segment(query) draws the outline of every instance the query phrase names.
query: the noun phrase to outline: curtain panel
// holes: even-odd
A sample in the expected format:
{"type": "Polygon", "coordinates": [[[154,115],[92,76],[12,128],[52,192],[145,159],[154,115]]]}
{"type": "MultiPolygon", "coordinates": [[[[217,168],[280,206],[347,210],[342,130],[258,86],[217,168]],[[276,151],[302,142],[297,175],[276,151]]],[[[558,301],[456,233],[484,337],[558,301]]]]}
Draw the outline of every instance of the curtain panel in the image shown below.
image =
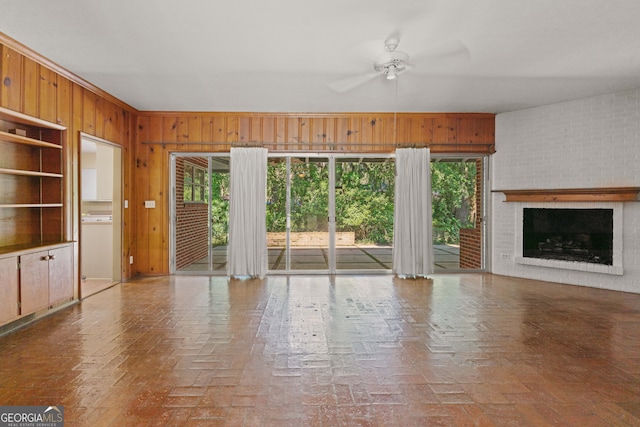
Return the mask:
{"type": "Polygon", "coordinates": [[[404,277],[423,277],[433,272],[432,216],[430,162],[430,151],[426,148],[402,148],[396,150],[396,173],[394,219],[393,268],[394,274],[404,277]]]}
{"type": "Polygon", "coordinates": [[[267,274],[268,264],[266,230],[266,192],[267,170],[267,149],[257,147],[239,148],[233,147],[230,152],[230,189],[228,264],[228,274],[233,277],[263,277],[267,274]]]}

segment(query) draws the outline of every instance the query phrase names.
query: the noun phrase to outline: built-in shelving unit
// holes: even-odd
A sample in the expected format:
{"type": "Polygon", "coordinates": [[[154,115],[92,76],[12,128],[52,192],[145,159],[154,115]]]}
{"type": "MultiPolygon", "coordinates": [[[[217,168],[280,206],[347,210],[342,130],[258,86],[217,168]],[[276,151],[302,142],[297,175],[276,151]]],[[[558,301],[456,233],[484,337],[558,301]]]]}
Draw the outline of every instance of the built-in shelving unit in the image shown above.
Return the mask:
{"type": "Polygon", "coordinates": [[[64,137],[65,127],[0,107],[0,333],[12,324],[31,320],[42,314],[70,303],[74,298],[73,243],[65,241],[65,162],[64,137]]]}
{"type": "Polygon", "coordinates": [[[0,107],[0,183],[0,253],[6,253],[21,249],[36,248],[53,244],[64,243],[64,189],[63,134],[67,128],[63,126],[0,107]]]}

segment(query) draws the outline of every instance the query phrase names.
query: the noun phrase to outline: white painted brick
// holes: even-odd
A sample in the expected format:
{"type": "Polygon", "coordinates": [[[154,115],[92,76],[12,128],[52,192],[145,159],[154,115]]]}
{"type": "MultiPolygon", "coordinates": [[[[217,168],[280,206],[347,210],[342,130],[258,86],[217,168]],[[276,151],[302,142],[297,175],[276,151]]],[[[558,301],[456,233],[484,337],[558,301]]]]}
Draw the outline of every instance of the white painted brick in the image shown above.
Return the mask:
{"type": "MultiPolygon", "coordinates": [[[[578,187],[640,186],[640,88],[621,92],[496,115],[496,152],[492,157],[491,185],[493,189],[565,188],[578,187]]],[[[492,209],[492,271],[501,274],[630,292],[640,293],[640,202],[624,203],[623,213],[624,234],[623,249],[624,275],[603,275],[582,271],[562,270],[531,265],[515,264],[515,256],[508,260],[501,259],[500,254],[514,252],[516,219],[514,203],[504,203],[502,194],[493,192],[492,209]]],[[[609,273],[620,274],[622,267],[608,268],[609,273]]]]}

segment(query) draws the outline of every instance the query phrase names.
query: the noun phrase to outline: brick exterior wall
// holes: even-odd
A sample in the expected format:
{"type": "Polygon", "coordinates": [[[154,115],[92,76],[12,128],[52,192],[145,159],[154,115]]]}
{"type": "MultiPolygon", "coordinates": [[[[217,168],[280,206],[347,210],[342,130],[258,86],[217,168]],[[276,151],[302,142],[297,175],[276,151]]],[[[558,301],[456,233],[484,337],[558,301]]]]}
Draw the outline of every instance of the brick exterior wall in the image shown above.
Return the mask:
{"type": "Polygon", "coordinates": [[[482,230],[481,226],[482,216],[482,199],[483,189],[482,185],[483,181],[482,164],[482,160],[477,158],[476,165],[475,202],[476,209],[475,228],[460,229],[460,269],[478,269],[482,268],[482,230]]]}
{"type": "Polygon", "coordinates": [[[177,157],[176,162],[176,269],[180,269],[208,256],[208,203],[195,203],[183,201],[184,177],[184,167],[185,161],[200,167],[207,169],[208,165],[206,158],[184,158],[177,157]]]}
{"type": "MultiPolygon", "coordinates": [[[[492,158],[492,189],[536,189],[626,187],[640,187],[640,88],[534,108],[498,114],[496,118],[496,152],[492,158]]],[[[502,192],[492,192],[491,200],[492,272],[497,274],[629,292],[640,293],[640,202],[623,202],[623,276],[520,264],[516,262],[516,234],[523,225],[517,223],[517,210],[522,208],[522,203],[506,202],[502,192]]]]}

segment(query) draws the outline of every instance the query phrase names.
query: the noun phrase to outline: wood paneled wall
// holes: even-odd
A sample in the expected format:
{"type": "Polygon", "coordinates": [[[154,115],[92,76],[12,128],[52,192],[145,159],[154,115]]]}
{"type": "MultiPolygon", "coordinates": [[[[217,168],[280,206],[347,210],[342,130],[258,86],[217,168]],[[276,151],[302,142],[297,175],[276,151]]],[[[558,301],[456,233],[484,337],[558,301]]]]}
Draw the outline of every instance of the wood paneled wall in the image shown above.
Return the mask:
{"type": "MultiPolygon", "coordinates": [[[[67,240],[75,242],[74,249],[76,298],[78,294],[79,274],[79,248],[78,244],[80,232],[79,178],[78,173],[80,131],[106,140],[121,146],[124,160],[123,170],[124,198],[131,199],[132,145],[133,128],[136,118],[136,110],[58,66],[27,47],[0,33],[0,105],[6,108],[66,126],[63,142],[66,162],[64,166],[65,182],[65,235],[67,240]]],[[[123,278],[131,278],[132,272],[128,260],[133,251],[132,246],[135,241],[135,230],[132,226],[133,211],[125,211],[124,217],[123,268],[123,278]]]]}
{"type": "Polygon", "coordinates": [[[180,113],[142,112],[139,117],[137,129],[139,143],[173,144],[172,149],[183,150],[228,151],[231,146],[258,145],[266,147],[271,151],[384,152],[391,152],[398,146],[429,146],[432,153],[452,153],[456,152],[489,154],[494,152],[494,115],[474,113],[364,113],[297,114],[293,113],[180,113]]]}
{"type": "Polygon", "coordinates": [[[366,153],[392,153],[397,146],[428,146],[434,154],[486,155],[494,152],[495,118],[493,114],[437,113],[330,113],[325,114],[267,113],[204,113],[140,112],[136,128],[136,148],[135,159],[137,230],[136,234],[138,253],[135,270],[142,274],[167,274],[169,270],[169,184],[170,174],[169,155],[173,152],[228,152],[232,146],[263,146],[272,151],[366,153]],[[156,209],[144,209],[144,200],[155,200],[156,209]]]}

